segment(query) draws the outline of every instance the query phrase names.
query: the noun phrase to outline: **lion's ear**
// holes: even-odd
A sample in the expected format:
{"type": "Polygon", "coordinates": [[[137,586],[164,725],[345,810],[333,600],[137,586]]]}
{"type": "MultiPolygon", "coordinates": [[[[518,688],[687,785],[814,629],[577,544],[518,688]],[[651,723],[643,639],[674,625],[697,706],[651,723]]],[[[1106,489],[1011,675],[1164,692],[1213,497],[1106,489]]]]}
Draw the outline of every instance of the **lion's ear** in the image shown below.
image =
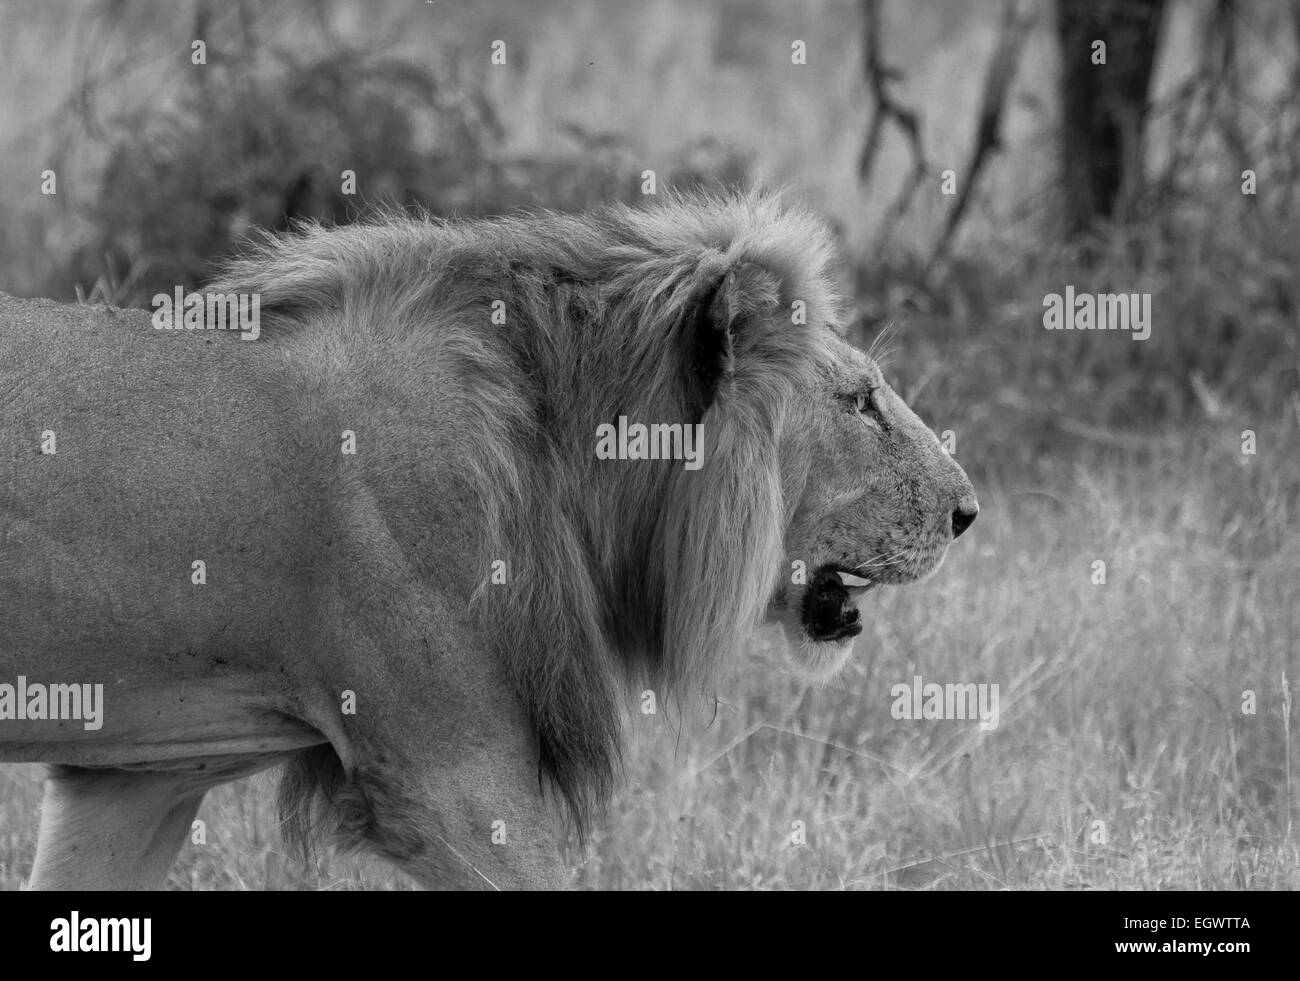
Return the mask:
{"type": "Polygon", "coordinates": [[[774,309],[778,303],[779,288],[773,276],[753,263],[741,263],[712,278],[701,291],[688,320],[687,368],[688,386],[693,406],[700,415],[712,404],[720,385],[734,375],[737,341],[749,321],[754,315],[774,309]]]}

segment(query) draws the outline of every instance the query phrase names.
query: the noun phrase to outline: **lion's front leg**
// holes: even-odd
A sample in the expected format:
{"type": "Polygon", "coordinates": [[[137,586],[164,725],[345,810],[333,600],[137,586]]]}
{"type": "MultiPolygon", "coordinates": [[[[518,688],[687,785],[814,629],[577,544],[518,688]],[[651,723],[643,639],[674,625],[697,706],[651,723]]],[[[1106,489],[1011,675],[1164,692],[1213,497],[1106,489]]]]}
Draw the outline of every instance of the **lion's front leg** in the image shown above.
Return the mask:
{"type": "Polygon", "coordinates": [[[367,845],[390,860],[427,887],[442,889],[559,889],[567,887],[567,878],[560,860],[556,822],[540,795],[536,770],[529,770],[523,755],[477,742],[484,733],[476,733],[460,745],[466,755],[465,763],[451,766],[431,753],[388,755],[367,761],[352,781],[356,796],[368,819],[361,833],[367,845]]]}
{"type": "Polygon", "coordinates": [[[496,659],[469,624],[444,614],[429,616],[408,606],[402,617],[340,614],[334,636],[347,653],[327,669],[330,692],[320,707],[328,716],[311,720],[329,739],[338,762],[305,764],[299,773],[320,792],[333,837],[343,844],[363,845],[384,855],[427,887],[460,889],[554,889],[568,886],[559,851],[560,824],[557,806],[543,796],[535,743],[525,714],[496,659]]]}

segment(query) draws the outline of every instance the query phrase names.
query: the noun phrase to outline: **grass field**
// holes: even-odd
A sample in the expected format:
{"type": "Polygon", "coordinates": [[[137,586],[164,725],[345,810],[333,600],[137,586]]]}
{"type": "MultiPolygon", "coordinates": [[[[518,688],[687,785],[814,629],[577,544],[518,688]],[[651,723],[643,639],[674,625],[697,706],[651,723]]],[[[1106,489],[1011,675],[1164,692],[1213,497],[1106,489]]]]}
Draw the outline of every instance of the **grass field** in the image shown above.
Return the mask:
{"type": "MultiPolygon", "coordinates": [[[[776,638],[761,633],[750,658],[726,676],[716,719],[669,725],[665,713],[635,718],[625,788],[588,851],[570,850],[575,884],[585,887],[651,889],[774,888],[1295,888],[1300,885],[1300,855],[1290,829],[1297,801],[1287,778],[1289,744],[1281,682],[1295,678],[1300,614],[1300,542],[1296,530],[1297,446],[1292,425],[1290,442],[1244,459],[1231,427],[1184,442],[1115,448],[1090,440],[1073,447],[1070,463],[1045,462],[1039,481],[1025,483],[978,464],[981,438],[960,449],[981,493],[982,516],[929,583],[872,593],[867,627],[849,670],[832,685],[810,689],[787,674],[776,638]],[[916,675],[940,682],[997,682],[1001,691],[999,728],[982,733],[975,722],[894,720],[889,688],[916,675]],[[1245,689],[1257,693],[1257,714],[1241,712],[1245,689]],[[1092,583],[1095,559],[1106,561],[1106,584],[1092,583]],[[805,843],[794,845],[795,822],[803,822],[805,843]]],[[[409,888],[410,882],[380,862],[324,854],[310,869],[285,859],[276,829],[272,780],[266,774],[211,793],[202,809],[208,844],[186,846],[170,881],[180,888],[409,888]]],[[[39,793],[35,767],[0,767],[0,865],[8,888],[31,868],[39,793]]]]}

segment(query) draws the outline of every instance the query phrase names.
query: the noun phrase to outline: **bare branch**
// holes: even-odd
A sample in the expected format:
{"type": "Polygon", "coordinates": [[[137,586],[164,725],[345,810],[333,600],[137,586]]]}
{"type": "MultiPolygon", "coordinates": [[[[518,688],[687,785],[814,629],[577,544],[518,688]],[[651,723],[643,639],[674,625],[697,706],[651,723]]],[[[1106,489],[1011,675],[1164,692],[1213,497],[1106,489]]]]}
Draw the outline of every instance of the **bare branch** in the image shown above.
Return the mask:
{"type": "Polygon", "coordinates": [[[1018,13],[1016,0],[1004,0],[1000,32],[985,78],[979,112],[975,143],[964,169],[961,188],[930,260],[931,265],[947,254],[955,234],[968,208],[981,171],[989,155],[1000,148],[999,128],[1004,108],[1019,62],[1024,43],[1033,25],[1033,16],[1018,13]]]}
{"type": "Polygon", "coordinates": [[[875,108],[859,158],[859,181],[864,184],[869,180],[879,148],[885,121],[892,120],[903,131],[912,149],[914,159],[920,166],[925,167],[925,155],[921,140],[919,119],[916,112],[903,106],[889,93],[889,85],[901,77],[899,70],[883,63],[878,49],[881,32],[880,0],[863,0],[863,67],[864,77],[875,103],[875,108]]]}
{"type": "Polygon", "coordinates": [[[858,173],[860,182],[865,185],[870,179],[882,139],[885,122],[892,120],[908,141],[913,164],[910,175],[882,221],[876,241],[875,254],[879,254],[889,240],[893,229],[907,213],[916,194],[930,170],[922,141],[919,113],[902,105],[892,95],[888,87],[901,78],[901,72],[883,62],[880,56],[881,21],[879,0],[862,0],[863,24],[863,75],[875,105],[859,158],[858,173]]]}

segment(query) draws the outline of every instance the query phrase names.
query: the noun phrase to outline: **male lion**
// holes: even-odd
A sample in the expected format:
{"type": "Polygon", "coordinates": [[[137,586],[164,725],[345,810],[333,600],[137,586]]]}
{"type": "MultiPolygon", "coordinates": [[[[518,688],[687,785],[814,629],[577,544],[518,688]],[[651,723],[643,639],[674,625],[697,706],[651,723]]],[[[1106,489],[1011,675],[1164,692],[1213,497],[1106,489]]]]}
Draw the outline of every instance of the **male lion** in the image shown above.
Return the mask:
{"type": "Polygon", "coordinates": [[[31,884],[35,888],[159,888],[207,789],[283,762],[281,801],[291,829],[370,846],[431,887],[554,887],[565,883],[549,787],[581,830],[598,814],[618,770],[622,706],[630,686],[689,693],[707,689],[712,669],[765,618],[781,621],[806,672],[821,678],[842,665],[861,626],[856,604],[873,585],[913,581],[933,570],[978,511],[970,481],[864,355],[841,340],[827,271],[832,247],[822,222],[770,195],[674,199],[656,207],[447,224],[404,218],[264,240],[212,289],[261,296],[261,335],[249,343],[229,331],[157,330],[147,313],[0,298],[0,679],[0,760],[51,763],[31,884]],[[675,459],[603,459],[595,451],[600,428],[617,423],[701,425],[699,469],[675,459]],[[101,726],[59,718],[33,690],[103,684],[101,726]]]}

